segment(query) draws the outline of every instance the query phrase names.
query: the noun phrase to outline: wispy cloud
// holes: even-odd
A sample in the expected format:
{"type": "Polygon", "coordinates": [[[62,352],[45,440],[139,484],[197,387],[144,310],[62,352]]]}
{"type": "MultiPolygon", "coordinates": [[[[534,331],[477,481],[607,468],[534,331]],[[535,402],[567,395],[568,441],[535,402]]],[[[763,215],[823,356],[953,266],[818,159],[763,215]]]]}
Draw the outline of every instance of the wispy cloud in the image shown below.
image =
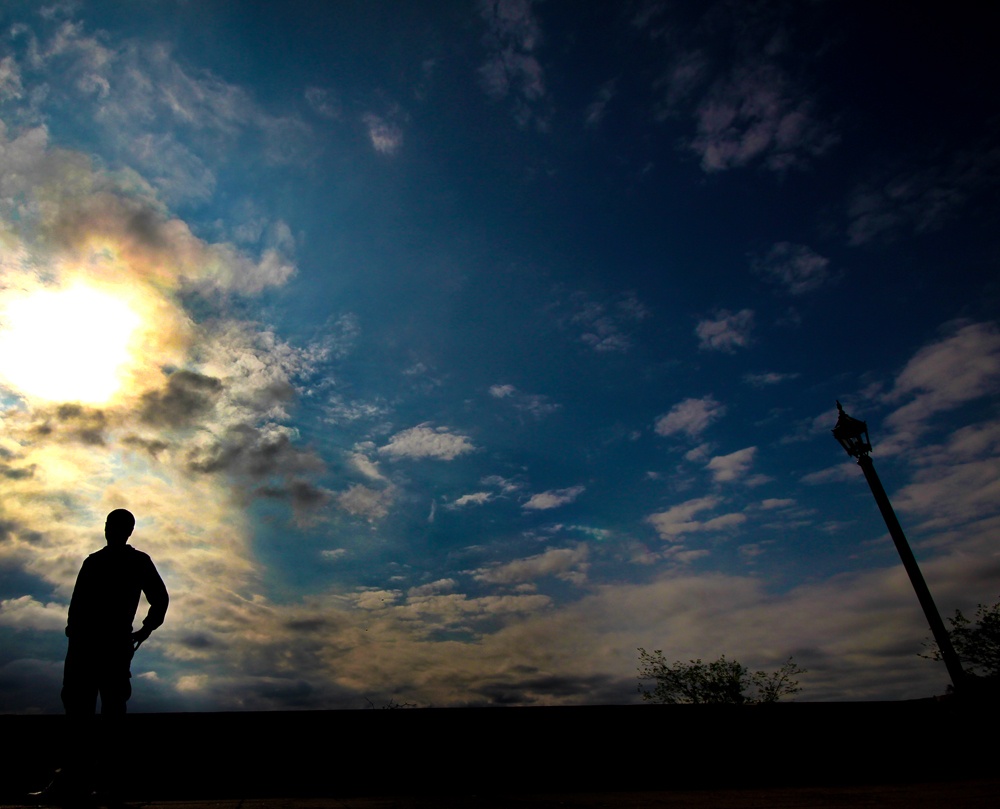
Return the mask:
{"type": "Polygon", "coordinates": [[[527,510],[545,510],[557,508],[575,501],[585,490],[585,486],[580,485],[561,489],[556,489],[534,494],[521,507],[527,510]]]}
{"type": "Polygon", "coordinates": [[[806,246],[787,242],[778,242],[762,257],[754,260],[753,265],[754,270],[768,281],[780,286],[791,295],[796,296],[817,290],[831,280],[830,263],[828,259],[816,253],[806,246]]]}
{"type": "Polygon", "coordinates": [[[586,544],[582,543],[571,548],[551,548],[540,554],[506,563],[500,563],[476,570],[473,575],[477,580],[488,583],[509,585],[525,582],[533,582],[545,576],[551,576],[578,584],[585,580],[588,563],[589,551],[586,544]]]}
{"type": "Polygon", "coordinates": [[[810,101],[792,92],[787,78],[771,64],[743,65],[725,79],[716,83],[698,106],[695,113],[697,132],[689,147],[700,156],[702,168],[708,173],[745,166],[759,158],[769,169],[782,170],[801,165],[807,158],[823,154],[835,141],[827,127],[815,114],[810,101]]]}
{"type": "Polygon", "coordinates": [[[488,94],[497,99],[512,97],[515,120],[523,127],[534,121],[537,127],[543,130],[548,129],[548,113],[539,107],[546,97],[544,71],[535,53],[542,40],[541,29],[533,10],[533,0],[479,0],[479,11],[488,28],[484,40],[488,53],[487,61],[479,68],[479,75],[483,86],[488,94]]]}
{"type": "Polygon", "coordinates": [[[515,386],[508,384],[495,384],[488,389],[491,397],[509,402],[515,409],[529,414],[538,419],[556,412],[560,409],[560,404],[551,401],[547,396],[536,394],[529,394],[519,391],[515,386]]]}
{"type": "Polygon", "coordinates": [[[318,115],[329,120],[337,120],[341,118],[343,113],[341,102],[334,92],[326,88],[312,86],[305,89],[304,96],[309,105],[318,115]]]}
{"type": "Polygon", "coordinates": [[[796,379],[801,375],[797,373],[767,372],[749,373],[744,374],[743,379],[746,383],[759,388],[765,387],[796,379]]]}
{"type": "Polygon", "coordinates": [[[452,508],[459,508],[470,505],[482,505],[492,500],[495,496],[490,492],[476,492],[474,493],[466,494],[459,497],[449,506],[452,508]]]}
{"type": "Polygon", "coordinates": [[[585,111],[584,120],[585,127],[598,127],[603,120],[606,114],[608,105],[615,95],[616,91],[616,80],[610,80],[601,85],[594,100],[588,106],[585,111]]]}
{"type": "MultiPolygon", "coordinates": [[[[685,140],[685,147],[699,157],[703,171],[713,173],[757,164],[778,172],[806,165],[838,141],[835,132],[806,91],[804,78],[793,78],[795,28],[785,7],[763,4],[737,9],[724,3],[706,4],[694,18],[680,14],[665,4],[654,4],[634,16],[634,26],[668,54],[665,66],[652,85],[657,97],[652,114],[660,121],[692,120],[696,132],[685,140]],[[717,45],[724,40],[729,49],[724,56],[717,45]]],[[[808,70],[798,69],[795,76],[808,77],[808,70]]]]}
{"type": "Polygon", "coordinates": [[[223,163],[237,140],[253,142],[263,163],[277,166],[308,161],[316,148],[311,129],[295,115],[276,115],[266,110],[248,91],[206,70],[195,69],[179,60],[168,45],[129,41],[114,43],[101,31],[90,32],[80,21],[56,19],[35,29],[23,29],[15,40],[20,46],[16,74],[32,81],[35,86],[45,85],[50,92],[26,96],[22,115],[39,123],[69,107],[75,116],[100,133],[103,142],[116,159],[140,172],[167,203],[206,202],[215,190],[217,169],[208,166],[223,163]]]}
{"type": "Polygon", "coordinates": [[[625,353],[633,346],[632,333],[637,325],[649,317],[649,311],[633,292],[627,293],[605,302],[597,301],[580,291],[570,297],[572,312],[565,321],[568,326],[580,331],[580,341],[601,353],[625,353]]]}
{"type": "Polygon", "coordinates": [[[699,349],[710,350],[732,353],[737,349],[747,347],[750,343],[754,320],[754,312],[748,308],[735,313],[724,309],[716,312],[714,317],[702,320],[697,325],[695,331],[699,339],[699,349]]]}
{"type": "Polygon", "coordinates": [[[854,190],[847,202],[847,235],[849,244],[856,246],[876,241],[892,241],[910,234],[923,234],[937,230],[958,216],[960,212],[989,189],[994,187],[1000,175],[1000,150],[991,142],[955,151],[951,158],[935,160],[930,167],[900,171],[892,176],[885,175],[862,184],[854,190]]]}

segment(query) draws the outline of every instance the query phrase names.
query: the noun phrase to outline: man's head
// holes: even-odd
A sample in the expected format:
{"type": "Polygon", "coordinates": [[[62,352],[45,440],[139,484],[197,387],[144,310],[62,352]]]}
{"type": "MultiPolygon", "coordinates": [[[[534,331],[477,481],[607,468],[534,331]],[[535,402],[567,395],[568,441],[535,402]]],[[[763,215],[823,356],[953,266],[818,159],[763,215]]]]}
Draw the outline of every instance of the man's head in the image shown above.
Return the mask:
{"type": "Polygon", "coordinates": [[[130,512],[124,509],[116,509],[108,514],[105,525],[105,537],[109,546],[114,547],[124,546],[134,530],[135,518],[130,512]]]}

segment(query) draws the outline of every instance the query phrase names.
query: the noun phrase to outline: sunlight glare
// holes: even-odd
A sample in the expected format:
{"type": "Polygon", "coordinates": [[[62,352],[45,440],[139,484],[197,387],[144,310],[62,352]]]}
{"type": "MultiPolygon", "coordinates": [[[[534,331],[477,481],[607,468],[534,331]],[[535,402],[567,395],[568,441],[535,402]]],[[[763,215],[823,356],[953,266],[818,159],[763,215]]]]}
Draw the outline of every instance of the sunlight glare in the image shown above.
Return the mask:
{"type": "Polygon", "coordinates": [[[52,401],[103,405],[119,391],[132,358],[129,343],[142,320],[125,298],[89,285],[77,284],[66,288],[40,289],[10,300],[0,314],[0,378],[23,396],[52,401]]]}

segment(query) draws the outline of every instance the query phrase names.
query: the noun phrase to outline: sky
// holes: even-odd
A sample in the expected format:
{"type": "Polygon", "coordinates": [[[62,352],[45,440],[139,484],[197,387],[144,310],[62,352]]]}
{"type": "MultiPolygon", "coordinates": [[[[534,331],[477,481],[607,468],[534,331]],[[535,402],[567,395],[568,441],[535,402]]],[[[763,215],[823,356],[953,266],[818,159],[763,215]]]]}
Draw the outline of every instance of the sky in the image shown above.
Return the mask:
{"type": "Polygon", "coordinates": [[[964,2],[921,14],[907,3],[769,2],[361,1],[280,3],[165,0],[5,3],[0,20],[0,712],[58,713],[66,611],[81,560],[103,546],[103,516],[122,506],[138,517],[132,544],[152,556],[172,596],[166,621],[133,659],[135,712],[638,703],[638,648],[661,650],[669,660],[734,658],[757,670],[795,658],[804,700],[896,700],[944,693],[945,667],[923,658],[930,633],[862,474],[831,436],[838,402],[870,426],[875,463],[943,615],[1000,597],[1000,274],[1000,104],[998,55],[987,10],[964,2]]]}

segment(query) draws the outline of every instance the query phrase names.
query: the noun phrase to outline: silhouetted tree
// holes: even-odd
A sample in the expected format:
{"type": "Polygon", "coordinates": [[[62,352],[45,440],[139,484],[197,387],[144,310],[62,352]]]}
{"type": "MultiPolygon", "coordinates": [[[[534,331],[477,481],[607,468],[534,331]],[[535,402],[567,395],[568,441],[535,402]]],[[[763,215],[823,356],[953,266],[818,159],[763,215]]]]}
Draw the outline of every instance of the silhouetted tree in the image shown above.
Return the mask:
{"type": "Polygon", "coordinates": [[[644,700],[664,704],[686,703],[695,704],[754,704],[775,702],[785,696],[791,696],[801,690],[795,677],[805,672],[790,658],[779,668],[772,672],[759,671],[753,672],[736,660],[729,660],[723,655],[719,659],[705,663],[699,658],[686,663],[679,661],[670,666],[659,649],[651,653],[639,647],[638,688],[644,700]],[[644,685],[644,681],[652,681],[651,688],[644,685]]]}
{"type": "MultiPolygon", "coordinates": [[[[950,639],[967,672],[982,677],[1000,679],[1000,601],[990,606],[979,604],[976,609],[974,621],[970,620],[958,609],[948,621],[951,625],[949,632],[950,639]]],[[[943,660],[936,643],[931,642],[927,644],[932,653],[922,656],[936,660],[943,660]]]]}

